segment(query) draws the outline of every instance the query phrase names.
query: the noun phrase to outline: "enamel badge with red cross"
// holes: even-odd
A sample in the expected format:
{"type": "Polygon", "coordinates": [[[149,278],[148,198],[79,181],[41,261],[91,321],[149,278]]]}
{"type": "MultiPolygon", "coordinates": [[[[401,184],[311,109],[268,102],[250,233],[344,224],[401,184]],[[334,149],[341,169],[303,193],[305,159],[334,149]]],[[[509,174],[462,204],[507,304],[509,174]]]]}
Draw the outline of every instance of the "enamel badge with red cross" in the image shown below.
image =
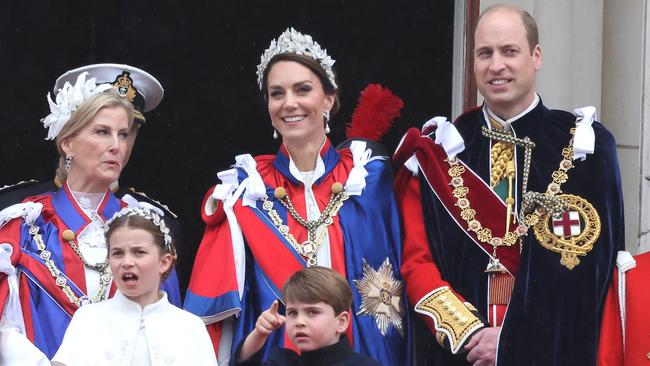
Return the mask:
{"type": "Polygon", "coordinates": [[[560,264],[571,270],[580,263],[579,257],[586,256],[593,248],[600,234],[601,228],[600,218],[596,210],[591,203],[579,196],[567,194],[557,195],[566,205],[569,209],[560,216],[556,217],[550,213],[545,213],[533,227],[535,237],[543,247],[561,255],[560,264]]]}
{"type": "Polygon", "coordinates": [[[558,236],[567,237],[576,236],[580,234],[582,230],[581,231],[580,215],[578,211],[568,211],[563,213],[559,218],[553,217],[552,223],[553,229],[554,234],[558,236]]]}

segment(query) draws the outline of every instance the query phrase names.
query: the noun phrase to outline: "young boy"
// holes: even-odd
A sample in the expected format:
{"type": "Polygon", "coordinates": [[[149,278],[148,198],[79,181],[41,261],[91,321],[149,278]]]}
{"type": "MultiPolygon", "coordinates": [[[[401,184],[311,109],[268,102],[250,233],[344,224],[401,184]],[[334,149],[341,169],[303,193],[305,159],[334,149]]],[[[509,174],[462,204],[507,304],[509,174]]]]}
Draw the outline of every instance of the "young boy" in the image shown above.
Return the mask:
{"type": "Polygon", "coordinates": [[[257,320],[255,328],[247,337],[240,347],[236,357],[236,365],[320,365],[339,366],[352,365],[356,366],[379,365],[376,361],[353,351],[345,334],[349,324],[352,293],[347,281],[338,273],[330,269],[322,267],[309,267],[297,272],[287,281],[282,290],[283,299],[286,305],[286,317],[278,314],[278,301],[274,301],[270,308],[263,312],[257,320]],[[269,335],[275,330],[286,324],[287,333],[292,343],[300,350],[300,355],[290,349],[280,348],[272,349],[266,362],[262,363],[262,355],[260,351],[269,335]]]}

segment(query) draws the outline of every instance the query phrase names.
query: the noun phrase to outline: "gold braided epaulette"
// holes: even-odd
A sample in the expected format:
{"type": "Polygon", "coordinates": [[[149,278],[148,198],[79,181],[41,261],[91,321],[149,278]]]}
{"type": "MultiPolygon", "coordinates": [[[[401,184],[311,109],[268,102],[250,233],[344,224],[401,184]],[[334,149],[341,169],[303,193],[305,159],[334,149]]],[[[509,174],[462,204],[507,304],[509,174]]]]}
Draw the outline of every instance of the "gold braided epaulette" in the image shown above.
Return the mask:
{"type": "Polygon", "coordinates": [[[428,316],[433,319],[438,343],[447,348],[455,355],[474,332],[479,329],[485,326],[482,320],[474,314],[478,312],[472,304],[462,302],[449,288],[445,286],[437,289],[424,296],[415,306],[415,312],[428,316]]]}

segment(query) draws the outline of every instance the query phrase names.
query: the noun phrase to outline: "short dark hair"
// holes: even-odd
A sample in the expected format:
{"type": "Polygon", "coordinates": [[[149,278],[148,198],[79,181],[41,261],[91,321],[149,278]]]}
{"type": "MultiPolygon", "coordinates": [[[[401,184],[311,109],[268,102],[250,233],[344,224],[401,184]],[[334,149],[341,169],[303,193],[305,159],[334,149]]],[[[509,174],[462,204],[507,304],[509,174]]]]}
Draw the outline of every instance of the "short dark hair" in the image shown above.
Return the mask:
{"type": "Polygon", "coordinates": [[[270,60],[263,73],[262,86],[262,91],[265,99],[268,99],[267,82],[269,72],[274,64],[281,61],[290,61],[298,63],[306,67],[318,77],[323,87],[325,95],[334,95],[334,101],[330,113],[332,117],[339,111],[340,107],[339,93],[337,88],[333,86],[328,77],[320,62],[309,56],[292,53],[283,53],[275,56],[270,60]]]}
{"type": "Polygon", "coordinates": [[[533,50],[539,43],[539,34],[538,27],[536,21],[532,15],[528,12],[514,5],[508,4],[496,4],[491,6],[490,6],[483,11],[478,18],[477,25],[484,16],[494,11],[503,9],[513,11],[519,15],[526,31],[526,36],[529,46],[532,55],[533,50]]]}
{"type": "Polygon", "coordinates": [[[110,224],[105,236],[107,245],[110,251],[110,238],[117,228],[125,227],[133,229],[141,229],[153,235],[154,241],[159,247],[162,254],[170,253],[172,257],[172,261],[168,270],[161,275],[161,281],[163,281],[168,277],[175,265],[177,257],[174,240],[172,236],[172,242],[169,248],[165,245],[164,236],[159,227],[154,224],[151,220],[139,215],[124,215],[114,219],[110,224]]]}
{"type": "Polygon", "coordinates": [[[311,304],[322,302],[332,306],[336,315],[341,313],[350,309],[352,302],[352,292],[346,279],[334,270],[324,267],[315,266],[303,269],[293,274],[285,284],[282,289],[283,298],[285,303],[289,301],[296,301],[311,304]]]}

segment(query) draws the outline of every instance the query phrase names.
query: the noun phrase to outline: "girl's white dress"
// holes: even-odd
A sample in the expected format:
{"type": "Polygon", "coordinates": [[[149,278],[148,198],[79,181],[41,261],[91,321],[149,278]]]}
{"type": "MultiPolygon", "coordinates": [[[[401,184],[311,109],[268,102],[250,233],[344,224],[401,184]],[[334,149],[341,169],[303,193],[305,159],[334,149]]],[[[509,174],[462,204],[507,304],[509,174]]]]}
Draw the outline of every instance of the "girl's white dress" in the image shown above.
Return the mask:
{"type": "Polygon", "coordinates": [[[213,347],[203,321],[198,317],[174,306],[168,302],[166,293],[161,291],[161,299],[155,303],[145,306],[143,310],[139,304],[128,299],[118,290],[111,299],[98,303],[83,306],[75,314],[66,332],[61,346],[52,360],[69,366],[94,365],[153,365],[217,365],[213,347]]]}

